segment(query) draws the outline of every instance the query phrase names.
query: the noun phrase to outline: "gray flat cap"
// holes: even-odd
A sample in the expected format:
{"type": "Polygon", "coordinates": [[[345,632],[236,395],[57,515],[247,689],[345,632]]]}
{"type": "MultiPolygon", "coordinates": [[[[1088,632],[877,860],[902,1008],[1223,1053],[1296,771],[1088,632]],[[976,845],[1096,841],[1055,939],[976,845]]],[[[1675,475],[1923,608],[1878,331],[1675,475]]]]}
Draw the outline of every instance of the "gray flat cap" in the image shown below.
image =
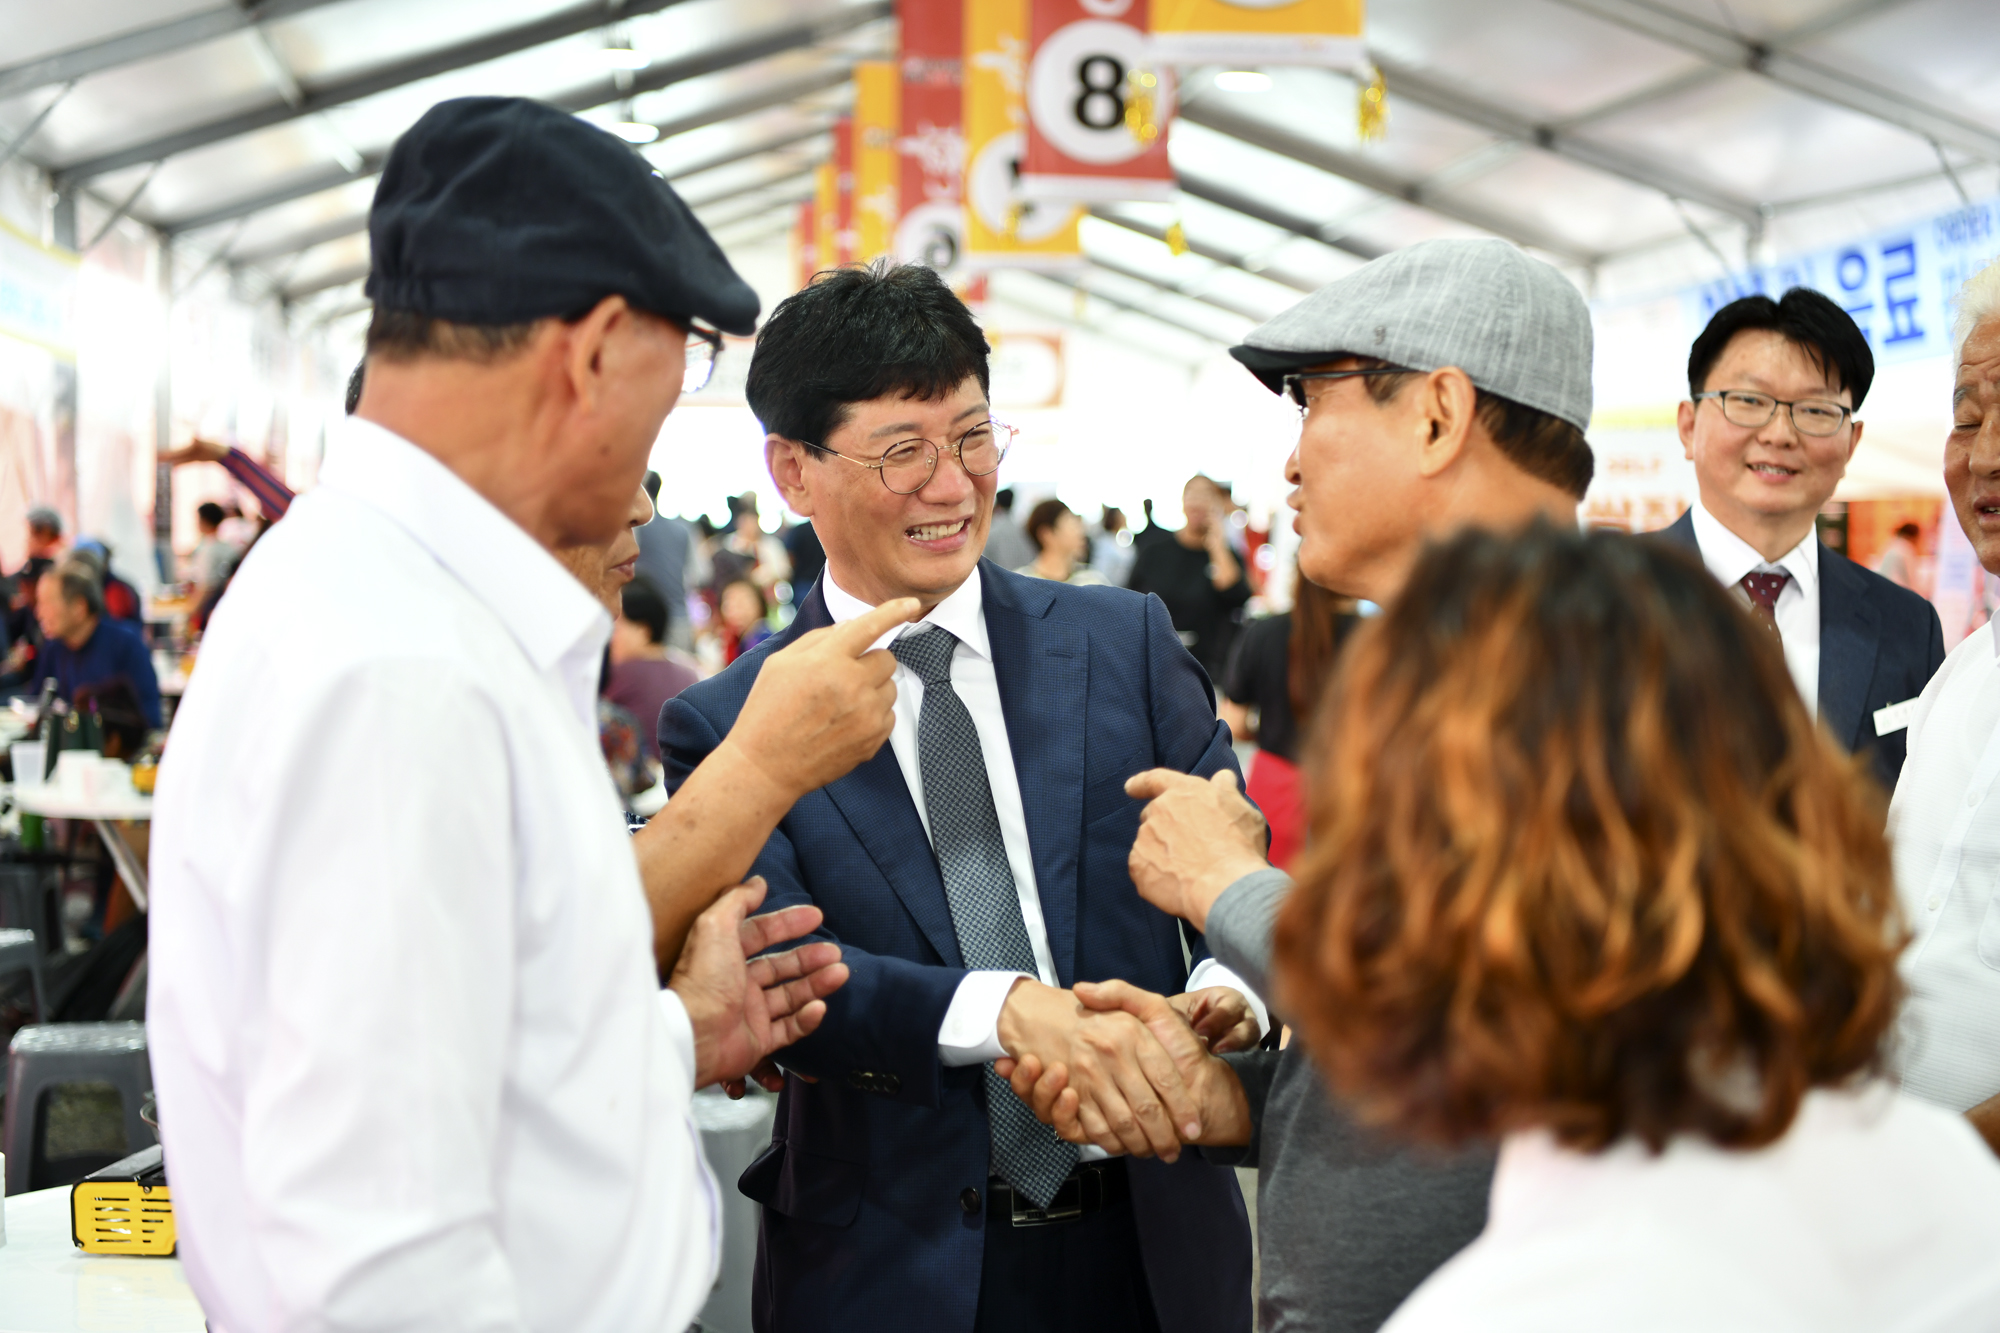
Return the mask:
{"type": "Polygon", "coordinates": [[[1502,240],[1437,239],[1411,245],[1369,262],[1253,330],[1231,353],[1276,393],[1284,375],[1346,355],[1368,356],[1423,372],[1456,365],[1481,389],[1587,429],[1592,409],[1592,326],[1588,309],[1579,291],[1555,269],[1502,240]]]}

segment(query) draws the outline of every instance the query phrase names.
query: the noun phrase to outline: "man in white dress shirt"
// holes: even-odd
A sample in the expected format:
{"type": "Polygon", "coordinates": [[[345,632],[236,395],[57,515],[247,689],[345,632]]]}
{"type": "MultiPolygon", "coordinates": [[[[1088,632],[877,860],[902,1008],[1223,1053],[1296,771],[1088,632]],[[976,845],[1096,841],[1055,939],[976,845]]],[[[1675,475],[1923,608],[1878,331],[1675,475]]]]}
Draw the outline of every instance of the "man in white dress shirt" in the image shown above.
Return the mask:
{"type": "Polygon", "coordinates": [[[1838,485],[1863,433],[1855,415],[1872,381],[1873,359],[1866,338],[1845,310],[1817,291],[1795,287],[1775,301],[1761,294],[1742,298],[1719,309],[1690,349],[1690,398],[1679,406],[1679,434],[1696,472],[1699,499],[1664,535],[1696,550],[1713,575],[1779,635],[1793,680],[1804,700],[1848,750],[1867,755],[1885,788],[1893,788],[1903,760],[1904,729],[1912,703],[1944,658],[1941,626],[1929,602],[1823,545],[1814,521],[1838,485]]]}
{"type": "MultiPolygon", "coordinates": [[[[1889,826],[1905,920],[1915,936],[1902,957],[1907,997],[1895,1060],[1906,1091],[1967,1115],[1989,1144],[2000,1153],[2000,816],[2000,640],[1991,621],[1957,645],[1922,696],[1909,723],[1909,757],[1891,803],[1889,826]]],[[[1945,449],[1945,477],[1958,520],[1987,572],[2000,573],[2000,261],[1970,279],[1960,299],[1956,336],[1958,355],[1952,425],[1945,449]]]]}
{"type": "MultiPolygon", "coordinates": [[[[594,695],[610,618],[550,552],[608,538],[624,519],[663,419],[680,393],[694,320],[748,333],[757,302],[672,191],[623,143],[548,106],[487,97],[435,106],[392,150],[371,215],[374,316],[359,414],[334,426],[320,483],[258,547],[215,617],[163,767],[153,852],[151,1046],[183,1257],[191,1283],[217,1333],[302,1329],[606,1330],[681,1333],[708,1296],[717,1264],[718,1195],[689,1112],[696,1086],[740,1078],[773,1049],[812,1030],[845,972],[831,944],[745,960],[818,924],[812,910],[745,920],[763,886],[734,889],[698,920],[662,992],[646,893],[595,738],[594,695]]],[[[709,875],[749,856],[700,844],[758,842],[774,786],[826,778],[769,763],[768,745],[754,741],[688,786],[707,832],[681,830],[688,884],[649,874],[655,916],[723,892],[709,875]]],[[[890,660],[830,652],[831,636],[800,650],[847,693],[848,763],[877,749],[891,725],[890,660]]],[[[796,671],[764,697],[822,741],[830,693],[796,686],[796,671]]]]}

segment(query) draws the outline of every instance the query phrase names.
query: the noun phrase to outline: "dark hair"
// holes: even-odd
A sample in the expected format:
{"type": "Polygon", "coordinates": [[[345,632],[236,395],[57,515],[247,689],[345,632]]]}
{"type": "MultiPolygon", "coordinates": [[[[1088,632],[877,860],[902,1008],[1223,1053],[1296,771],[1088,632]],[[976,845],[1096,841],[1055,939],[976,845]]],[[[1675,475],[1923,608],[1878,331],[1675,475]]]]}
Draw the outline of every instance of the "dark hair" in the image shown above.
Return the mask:
{"type": "Polygon", "coordinates": [[[662,478],[657,471],[648,469],[642,480],[642,486],[657,509],[658,496],[662,486],[662,478]]]}
{"type": "Polygon", "coordinates": [[[884,259],[871,265],[818,273],[808,286],[778,304],[757,337],[746,381],[746,400],[767,433],[810,446],[816,453],[848,418],[850,405],[890,396],[936,402],[954,393],[967,378],[976,378],[983,393],[989,388],[988,345],[969,309],[933,270],[920,264],[893,265],[884,259]]]}
{"type": "Polygon", "coordinates": [[[1015,493],[1012,487],[1003,487],[996,491],[994,499],[994,506],[997,511],[1004,512],[1010,512],[1015,502],[1015,493]]]}
{"type": "Polygon", "coordinates": [[[1054,529],[1062,517],[1073,513],[1060,499],[1049,498],[1040,502],[1031,510],[1024,526],[1027,534],[1039,552],[1043,533],[1054,529]]]}
{"type": "Polygon", "coordinates": [[[200,522],[212,527],[220,525],[226,517],[225,512],[221,506],[213,501],[201,503],[197,508],[196,513],[200,522]]]}
{"type": "Polygon", "coordinates": [[[535,331],[538,322],[497,325],[458,324],[413,311],[394,310],[375,307],[365,339],[366,356],[392,362],[405,362],[426,356],[488,364],[501,360],[524,347],[535,331]]]}
{"type": "Polygon", "coordinates": [[[350,417],[355,413],[359,405],[365,385],[366,357],[361,361],[356,363],[347,381],[344,397],[344,413],[350,417]]]}
{"type": "Polygon", "coordinates": [[[1894,531],[1895,535],[1914,542],[1919,538],[1921,531],[1920,526],[1913,522],[1905,522],[1897,527],[1894,531]]]}
{"type": "Polygon", "coordinates": [[[105,611],[101,580],[96,569],[88,563],[72,559],[57,567],[54,574],[58,581],[61,595],[65,601],[82,602],[93,616],[102,616],[105,611]]]}
{"type": "Polygon", "coordinates": [[[1413,1138],[1461,1144],[1540,1126],[1571,1147],[1595,1151],[1630,1134],[1657,1150],[1680,1133],[1743,1149],[1773,1142],[1790,1126],[1805,1093],[1875,1069],[1901,997],[1895,962],[1904,942],[1877,786],[1799,702],[1777,642],[1686,552],[1654,538],[1535,525],[1519,536],[1471,530],[1425,551],[1393,606],[1353,635],[1313,727],[1309,844],[1274,938],[1278,994],[1316,1061],[1363,1116],[1413,1138]]]}
{"type": "Polygon", "coordinates": [[[1874,359],[1865,336],[1847,312],[1822,293],[1805,287],[1792,287],[1777,302],[1761,293],[1742,297],[1718,309],[1691,347],[1688,365],[1690,395],[1706,391],[1708,376],[1735,336],[1746,331],[1773,331],[1800,348],[1821,372],[1828,375],[1841,388],[1851,391],[1854,407],[1859,409],[1873,380],[1874,359]]]}
{"type": "Polygon", "coordinates": [[[749,589],[756,598],[760,609],[760,618],[769,613],[770,604],[764,589],[749,578],[738,578],[729,581],[718,591],[717,602],[719,611],[720,601],[729,588],[739,586],[749,589]]]}
{"type": "MultiPolygon", "coordinates": [[[[1475,387],[1475,417],[1504,456],[1526,474],[1557,487],[1582,500],[1594,475],[1594,457],[1583,431],[1566,420],[1475,387]]],[[[1391,401],[1421,371],[1402,374],[1363,377],[1364,388],[1378,405],[1391,401]]],[[[1359,356],[1353,358],[1361,368],[1379,368],[1393,364],[1378,358],[1359,356]]]]}
{"type": "Polygon", "coordinates": [[[1360,620],[1355,600],[1316,586],[1299,571],[1295,577],[1288,643],[1288,700],[1301,731],[1309,725],[1337,659],[1338,649],[1360,620]]]}
{"type": "Polygon", "coordinates": [[[671,620],[671,611],[665,598],[650,580],[641,574],[626,585],[621,594],[621,610],[624,618],[645,626],[652,644],[664,643],[671,620]]]}

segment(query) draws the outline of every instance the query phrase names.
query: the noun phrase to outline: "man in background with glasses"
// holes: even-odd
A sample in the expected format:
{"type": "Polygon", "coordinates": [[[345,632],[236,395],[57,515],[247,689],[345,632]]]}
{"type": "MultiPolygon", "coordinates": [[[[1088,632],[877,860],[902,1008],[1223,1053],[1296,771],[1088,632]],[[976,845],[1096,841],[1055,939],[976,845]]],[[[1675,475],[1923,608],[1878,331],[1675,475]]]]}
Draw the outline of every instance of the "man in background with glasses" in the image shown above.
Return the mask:
{"type": "Polygon", "coordinates": [[[1082,1012],[1067,986],[1115,977],[1164,995],[1221,1050],[1254,1044],[1265,1027],[1261,1005],[1176,922],[1138,898],[1126,867],[1139,813],[1122,784],[1135,771],[1160,766],[1203,777],[1237,770],[1207,681],[1154,596],[1024,578],[981,558],[993,518],[997,474],[1014,432],[988,411],[988,346],[969,310],[928,268],[882,266],[833,272],[779,305],[759,335],[745,393],[767,432],[766,461],[790,508],[812,520],[827,566],[789,631],[668,703],[659,735],[670,788],[730,733],[763,666],[798,632],[850,620],[896,597],[917,597],[925,615],[878,640],[898,658],[894,731],[874,759],[794,804],[755,862],[775,906],[817,905],[852,974],[816,1035],[789,1050],[773,1145],[743,1176],[740,1188],[763,1205],[753,1311],[758,1330],[836,1331],[896,1324],[956,1333],[1017,1328],[1049,1333],[1229,1333],[1250,1323],[1250,1235],[1233,1174],[1178,1149],[1198,1128],[1187,1091],[1155,1035],[1130,1014],[1082,1012]],[[991,1070],[998,1057],[1029,1055],[1065,1066],[1118,1155],[1060,1142],[991,1070]]]}
{"type": "Polygon", "coordinates": [[[1720,308],[1692,346],[1688,366],[1690,398],[1679,406],[1679,435],[1696,472],[1698,499],[1665,535],[1696,550],[1712,573],[1779,636],[1799,694],[1846,748],[1868,754],[1885,789],[1893,789],[1904,761],[1907,723],[1917,697],[1945,658],[1940,622],[1929,601],[1827,548],[1815,531],[1815,517],[1833,495],[1863,435],[1856,413],[1873,379],[1873,359],[1866,337],[1844,310],[1816,290],[1793,288],[1776,301],[1760,293],[1720,308]]]}

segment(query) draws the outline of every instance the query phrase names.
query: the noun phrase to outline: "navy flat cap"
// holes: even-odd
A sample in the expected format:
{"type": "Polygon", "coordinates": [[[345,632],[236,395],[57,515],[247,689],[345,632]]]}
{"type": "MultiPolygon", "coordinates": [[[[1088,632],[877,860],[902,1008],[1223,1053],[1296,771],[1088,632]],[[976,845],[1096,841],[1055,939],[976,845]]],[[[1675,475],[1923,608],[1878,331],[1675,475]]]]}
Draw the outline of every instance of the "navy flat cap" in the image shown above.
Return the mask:
{"type": "Polygon", "coordinates": [[[369,213],[372,265],[365,293],[378,307],[419,313],[457,323],[496,325],[581,316],[609,295],[621,295],[633,306],[685,326],[697,320],[739,336],[753,333],[760,302],[678,195],[629,144],[558,109],[522,98],[479,97],[449,100],[432,107],[394,144],[369,213]]]}

